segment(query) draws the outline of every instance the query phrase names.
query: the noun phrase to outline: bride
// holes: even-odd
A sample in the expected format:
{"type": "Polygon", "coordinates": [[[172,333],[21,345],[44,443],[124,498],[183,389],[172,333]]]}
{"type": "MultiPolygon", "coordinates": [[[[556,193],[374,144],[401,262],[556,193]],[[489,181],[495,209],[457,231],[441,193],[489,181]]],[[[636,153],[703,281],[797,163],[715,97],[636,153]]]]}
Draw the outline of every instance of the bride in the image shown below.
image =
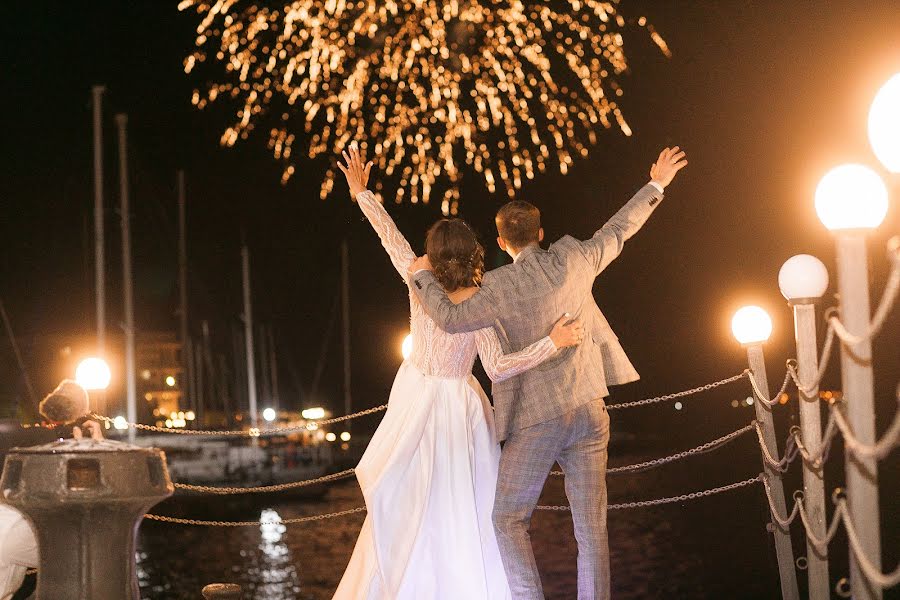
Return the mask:
{"type": "MultiPolygon", "coordinates": [[[[504,355],[494,328],[451,335],[439,329],[410,292],[412,353],[400,368],[393,385],[386,414],[355,471],[369,511],[349,563],[333,599],[338,600],[504,600],[511,597],[491,522],[500,450],[495,437],[490,403],[471,371],[477,352],[489,377],[495,382],[517,375],[555,354],[558,348],[577,344],[582,338],[582,325],[563,316],[548,336],[517,353],[504,355]]],[[[477,292],[483,271],[483,250],[469,226],[460,219],[442,219],[429,229],[425,246],[437,277],[453,302],[461,302],[477,292]]],[[[377,233],[396,270],[407,284],[407,266],[417,257],[384,208],[366,187],[372,162],[366,164],[354,142],[340,167],[347,179],[351,193],[377,233]]]]}

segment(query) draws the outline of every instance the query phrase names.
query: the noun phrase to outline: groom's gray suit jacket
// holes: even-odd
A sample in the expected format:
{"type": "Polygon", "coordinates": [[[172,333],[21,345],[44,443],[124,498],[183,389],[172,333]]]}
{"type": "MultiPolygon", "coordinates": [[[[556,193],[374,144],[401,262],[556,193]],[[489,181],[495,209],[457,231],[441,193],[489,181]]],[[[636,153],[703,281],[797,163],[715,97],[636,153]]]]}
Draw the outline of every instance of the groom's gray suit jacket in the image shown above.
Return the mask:
{"type": "Polygon", "coordinates": [[[414,275],[414,289],[426,311],[442,329],[451,333],[470,331],[493,325],[509,351],[518,351],[549,333],[557,320],[567,312],[584,323],[586,336],[584,343],[564,349],[540,365],[516,377],[493,385],[495,420],[499,440],[504,440],[511,432],[554,419],[592,400],[608,396],[608,386],[636,381],[639,376],[593,297],[592,289],[595,278],[621,253],[624,243],[642,227],[664,195],[655,186],[647,184],[586,242],[565,236],[545,250],[535,246],[523,250],[514,263],[486,273],[480,291],[468,300],[456,305],[451,302],[430,271],[420,271],[414,275]]]}

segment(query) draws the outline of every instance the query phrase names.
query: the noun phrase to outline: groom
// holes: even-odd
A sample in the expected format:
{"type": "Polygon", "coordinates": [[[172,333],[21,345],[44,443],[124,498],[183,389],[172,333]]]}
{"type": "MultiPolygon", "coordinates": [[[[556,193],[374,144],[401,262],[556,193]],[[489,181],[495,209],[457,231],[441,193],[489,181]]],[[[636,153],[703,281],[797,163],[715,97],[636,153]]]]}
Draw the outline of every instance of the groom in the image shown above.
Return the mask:
{"type": "Polygon", "coordinates": [[[427,256],[419,258],[410,268],[415,291],[426,311],[442,329],[455,334],[494,326],[511,351],[518,351],[547,334],[561,313],[568,313],[585,324],[585,343],[562,351],[544,363],[518,377],[493,385],[497,438],[505,442],[501,457],[493,520],[513,600],[544,600],[544,596],[529,537],[530,520],[549,471],[557,461],[565,472],[565,490],[570,503],[578,549],[578,600],[607,600],[610,594],[606,476],[609,421],[604,400],[609,394],[607,386],[632,382],[639,377],[591,294],[594,280],[622,251],[624,243],[639,230],[662,199],[664,189],[687,163],[684,153],[677,147],[664,149],[650,171],[651,180],[590,239],[582,242],[567,235],[544,251],[539,245],[543,237],[538,208],[520,200],[506,204],[497,214],[498,244],[515,262],[485,274],[481,290],[468,300],[454,305],[434,277],[427,256]]]}

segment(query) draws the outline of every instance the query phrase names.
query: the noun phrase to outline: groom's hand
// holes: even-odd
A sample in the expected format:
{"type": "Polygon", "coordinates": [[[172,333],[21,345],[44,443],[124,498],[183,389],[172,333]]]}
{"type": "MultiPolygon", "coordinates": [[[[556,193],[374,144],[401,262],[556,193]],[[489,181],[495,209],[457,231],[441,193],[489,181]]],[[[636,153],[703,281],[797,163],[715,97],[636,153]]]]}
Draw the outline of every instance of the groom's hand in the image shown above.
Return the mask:
{"type": "Polygon", "coordinates": [[[411,279],[415,273],[424,270],[431,271],[434,270],[427,254],[420,257],[417,257],[409,266],[407,272],[411,279]]]}
{"type": "Polygon", "coordinates": [[[688,163],[685,152],[680,150],[678,146],[671,148],[665,148],[660,154],[657,161],[651,166],[650,173],[650,179],[664,188],[670,184],[678,171],[685,167],[688,163]]]}

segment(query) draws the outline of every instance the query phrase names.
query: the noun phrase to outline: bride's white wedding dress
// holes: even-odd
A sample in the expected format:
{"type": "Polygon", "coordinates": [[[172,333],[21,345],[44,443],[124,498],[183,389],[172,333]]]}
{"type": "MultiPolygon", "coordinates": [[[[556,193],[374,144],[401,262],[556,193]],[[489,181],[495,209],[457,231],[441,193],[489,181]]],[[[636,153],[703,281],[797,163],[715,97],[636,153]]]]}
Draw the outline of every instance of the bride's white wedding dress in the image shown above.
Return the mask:
{"type": "MultiPolygon", "coordinates": [[[[471,372],[477,352],[491,380],[506,379],[534,366],[557,352],[549,336],[517,353],[505,355],[492,327],[471,333],[449,334],[436,327],[411,292],[410,297],[413,347],[411,357],[401,365],[392,388],[387,411],[355,471],[369,510],[349,564],[333,599],[339,600],[505,600],[511,597],[491,522],[500,450],[494,431],[491,408],[483,390],[471,372]]],[[[407,268],[416,256],[376,197],[369,191],[357,195],[360,207],[377,232],[394,265],[407,284],[407,268]]]]}

